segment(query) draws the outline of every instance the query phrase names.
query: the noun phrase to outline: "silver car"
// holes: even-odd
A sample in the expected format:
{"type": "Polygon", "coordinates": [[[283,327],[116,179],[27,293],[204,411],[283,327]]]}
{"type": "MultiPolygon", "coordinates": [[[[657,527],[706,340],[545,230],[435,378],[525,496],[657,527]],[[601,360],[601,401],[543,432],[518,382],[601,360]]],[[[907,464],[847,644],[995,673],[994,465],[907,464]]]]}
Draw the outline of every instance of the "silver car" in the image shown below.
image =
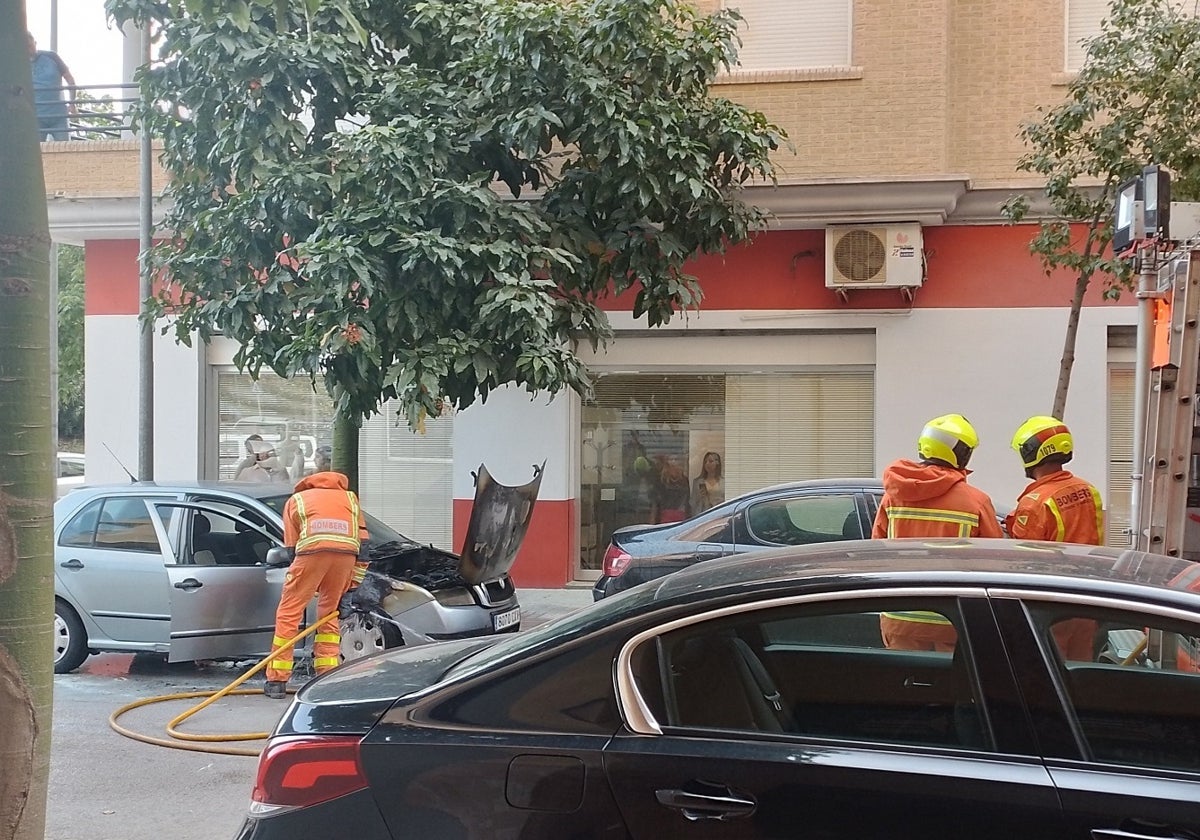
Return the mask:
{"type": "MultiPolygon", "coordinates": [[[[112,651],[166,653],[170,661],[261,657],[268,653],[274,633],[274,620],[286,570],[268,564],[268,551],[282,543],[282,509],[292,491],[288,485],[238,484],[224,482],[171,485],[148,483],[81,488],[55,504],[55,673],[72,672],[93,652],[112,651]]],[[[508,487],[495,483],[481,465],[476,481],[476,498],[462,556],[414,542],[367,514],[372,570],[353,611],[342,612],[342,658],[353,658],[393,646],[517,631],[522,613],[508,572],[526,530],[540,483],[541,470],[527,486],[508,487]]],[[[307,621],[317,619],[310,604],[307,621]]]]}

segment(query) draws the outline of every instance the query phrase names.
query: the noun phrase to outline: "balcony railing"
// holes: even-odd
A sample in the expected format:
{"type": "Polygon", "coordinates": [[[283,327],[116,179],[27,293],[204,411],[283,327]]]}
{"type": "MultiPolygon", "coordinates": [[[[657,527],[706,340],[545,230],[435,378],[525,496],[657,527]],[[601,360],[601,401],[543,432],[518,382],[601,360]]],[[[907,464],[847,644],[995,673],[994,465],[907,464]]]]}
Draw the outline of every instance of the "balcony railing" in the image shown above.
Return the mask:
{"type": "Polygon", "coordinates": [[[39,140],[78,141],[130,138],[135,137],[130,114],[140,95],[136,84],[117,85],[83,85],[53,90],[44,89],[36,91],[34,100],[38,123],[39,140]]]}

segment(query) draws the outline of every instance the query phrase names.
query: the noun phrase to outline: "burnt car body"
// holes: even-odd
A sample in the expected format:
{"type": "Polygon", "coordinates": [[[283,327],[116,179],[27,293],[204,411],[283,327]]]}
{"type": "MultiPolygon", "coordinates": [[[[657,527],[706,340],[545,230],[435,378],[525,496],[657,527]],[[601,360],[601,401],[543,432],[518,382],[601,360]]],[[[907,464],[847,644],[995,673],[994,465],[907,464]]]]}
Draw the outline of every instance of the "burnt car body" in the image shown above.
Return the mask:
{"type": "Polygon", "coordinates": [[[884,492],[878,478],[805,480],[771,486],[734,498],[681,522],[653,525],[630,525],[615,530],[603,559],[602,573],[592,588],[596,601],[702,561],[782,545],[802,545],[870,537],[873,521],[884,492]]]}
{"type": "Polygon", "coordinates": [[[613,838],[887,838],[917,836],[1075,840],[1198,836],[1200,824],[1200,565],[1182,559],[1102,548],[1000,540],[880,540],[772,550],[702,563],[513,637],[468,640],[386,652],[343,665],[299,690],[261,755],[249,812],[237,840],[325,838],[613,838]],[[896,614],[938,614],[957,634],[950,650],[900,650],[881,643],[881,621],[896,614]],[[1058,645],[1060,628],[1088,621],[1089,651],[1079,658],[1058,645]]]}
{"type": "MultiPolygon", "coordinates": [[[[290,485],[219,483],[175,484],[146,483],[80,488],[55,505],[55,672],[64,673],[77,668],[91,651],[165,652],[171,661],[259,657],[270,651],[275,615],[286,571],[268,563],[268,553],[282,543],[282,508],[291,494],[290,485]]],[[[530,483],[516,489],[497,484],[482,466],[477,475],[478,524],[474,510],[463,556],[408,539],[367,513],[371,578],[358,599],[358,608],[342,617],[342,656],[347,659],[390,647],[519,630],[521,611],[509,570],[529,520],[540,483],[540,469],[530,483]]],[[[307,621],[317,619],[310,605],[307,621]]]]}

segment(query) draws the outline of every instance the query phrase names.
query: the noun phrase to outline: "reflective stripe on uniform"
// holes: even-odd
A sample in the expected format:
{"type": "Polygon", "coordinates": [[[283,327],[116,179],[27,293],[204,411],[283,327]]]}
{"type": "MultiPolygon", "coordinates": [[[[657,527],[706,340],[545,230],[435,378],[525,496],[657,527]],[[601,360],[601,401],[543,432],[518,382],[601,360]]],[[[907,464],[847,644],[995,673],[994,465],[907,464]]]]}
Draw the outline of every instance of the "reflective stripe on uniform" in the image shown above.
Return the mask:
{"type": "Polygon", "coordinates": [[[335,656],[331,657],[314,657],[313,661],[313,665],[316,669],[336,667],[339,663],[339,657],[335,656]]]}
{"type": "Polygon", "coordinates": [[[337,644],[340,642],[340,638],[339,634],[317,633],[315,637],[315,643],[328,643],[337,644]]]}
{"type": "Polygon", "coordinates": [[[299,533],[295,548],[299,552],[321,542],[340,544],[356,552],[360,549],[359,530],[359,510],[356,498],[353,493],[347,491],[347,498],[351,514],[351,520],[348,524],[348,531],[354,536],[330,533],[319,533],[309,534],[310,520],[304,501],[302,493],[298,493],[294,496],[299,522],[299,533]]]}
{"type": "Polygon", "coordinates": [[[923,611],[902,611],[898,612],[885,612],[881,615],[895,620],[916,622],[918,623],[942,625],[951,625],[952,623],[942,615],[935,612],[923,611]]]}
{"type": "Polygon", "coordinates": [[[952,525],[958,528],[958,536],[964,537],[969,536],[972,529],[977,529],[979,525],[979,515],[960,511],[926,508],[887,506],[885,510],[888,517],[888,537],[895,537],[895,522],[907,520],[912,521],[935,522],[952,525]]]}
{"type": "Polygon", "coordinates": [[[293,662],[289,659],[278,659],[270,661],[268,668],[277,671],[287,671],[289,672],[293,670],[293,662]]]}
{"type": "Polygon", "coordinates": [[[286,638],[275,636],[272,642],[272,649],[278,649],[282,647],[287,644],[289,640],[286,638]]]}
{"type": "Polygon", "coordinates": [[[1045,505],[1049,510],[1053,517],[1056,523],[1056,541],[1064,541],[1066,533],[1066,526],[1061,511],[1052,496],[1046,500],[1045,505]]]}
{"type": "Polygon", "coordinates": [[[1104,545],[1106,541],[1106,533],[1105,528],[1103,503],[1099,491],[1095,487],[1091,487],[1091,491],[1095,508],[1097,519],[1097,532],[1099,545],[1104,545]]]}

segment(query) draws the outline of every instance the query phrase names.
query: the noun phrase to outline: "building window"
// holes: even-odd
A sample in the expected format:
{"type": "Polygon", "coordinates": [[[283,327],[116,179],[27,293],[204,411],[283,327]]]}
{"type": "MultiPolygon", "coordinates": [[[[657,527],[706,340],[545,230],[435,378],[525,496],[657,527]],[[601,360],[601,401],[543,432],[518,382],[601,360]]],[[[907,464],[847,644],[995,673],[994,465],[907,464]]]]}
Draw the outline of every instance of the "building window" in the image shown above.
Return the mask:
{"type": "Polygon", "coordinates": [[[743,43],[739,55],[739,69],[746,71],[780,71],[825,67],[845,67],[851,64],[852,0],[725,0],[724,7],[738,10],[743,19],[739,32],[743,43]]]}
{"type": "Polygon", "coordinates": [[[1101,22],[1106,16],[1109,8],[1109,0],[1066,0],[1065,27],[1065,71],[1070,72],[1078,72],[1082,66],[1087,53],[1084,42],[1093,38],[1099,34],[1101,22]]]}
{"type": "MultiPolygon", "coordinates": [[[[450,416],[427,422],[424,435],[415,434],[396,419],[396,405],[389,403],[364,423],[360,434],[359,491],[364,507],[383,522],[418,542],[452,549],[452,439],[453,420],[450,416]]],[[[249,461],[248,438],[257,434],[275,458],[270,461],[277,481],[294,482],[316,468],[316,448],[332,444],[333,404],[319,381],[315,389],[307,376],[289,380],[264,372],[257,381],[230,368],[217,373],[218,409],[218,479],[234,480],[249,461]]]]}
{"type": "Polygon", "coordinates": [[[583,406],[580,506],[581,510],[580,571],[598,571],[613,530],[628,525],[678,521],[747,492],[778,483],[805,479],[874,476],[874,377],[872,369],[845,369],[746,374],[609,374],[598,377],[593,401],[583,406]],[[705,463],[715,454],[719,460],[720,482],[702,489],[699,480],[705,463]]]}

